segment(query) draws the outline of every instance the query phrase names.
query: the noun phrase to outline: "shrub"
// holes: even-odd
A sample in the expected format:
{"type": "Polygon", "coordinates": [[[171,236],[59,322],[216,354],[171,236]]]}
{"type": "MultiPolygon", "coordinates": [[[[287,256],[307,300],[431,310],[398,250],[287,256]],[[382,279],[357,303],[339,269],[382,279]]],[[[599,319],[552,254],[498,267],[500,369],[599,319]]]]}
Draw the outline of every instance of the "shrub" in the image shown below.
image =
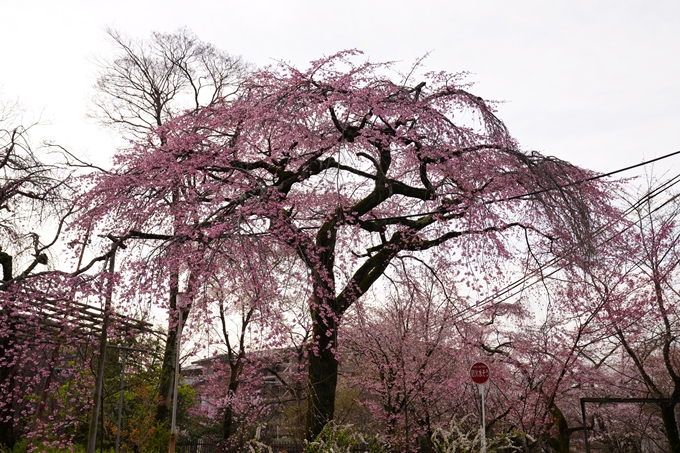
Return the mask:
{"type": "Polygon", "coordinates": [[[306,444],[305,453],[352,453],[358,450],[362,450],[368,453],[386,453],[390,451],[390,445],[377,436],[365,436],[355,430],[352,425],[336,425],[331,422],[325,426],[315,440],[306,444]]]}

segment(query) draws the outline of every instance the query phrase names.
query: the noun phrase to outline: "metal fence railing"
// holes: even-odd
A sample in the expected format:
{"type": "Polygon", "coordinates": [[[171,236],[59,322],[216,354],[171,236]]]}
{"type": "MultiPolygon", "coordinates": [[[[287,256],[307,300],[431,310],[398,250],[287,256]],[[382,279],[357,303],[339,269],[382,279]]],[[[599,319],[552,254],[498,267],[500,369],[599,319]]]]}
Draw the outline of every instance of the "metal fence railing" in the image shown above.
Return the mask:
{"type": "MultiPolygon", "coordinates": [[[[177,444],[175,448],[176,453],[228,453],[232,451],[246,450],[237,448],[231,449],[224,447],[214,440],[185,440],[177,444]]],[[[293,440],[267,439],[262,439],[261,442],[271,448],[272,453],[302,453],[304,450],[304,445],[293,440]]],[[[365,453],[369,449],[368,445],[364,445],[358,444],[352,450],[353,453],[365,453]]]]}
{"type": "Polygon", "coordinates": [[[222,453],[220,447],[218,443],[212,440],[190,440],[188,441],[183,441],[178,443],[175,448],[175,453],[222,453]]]}

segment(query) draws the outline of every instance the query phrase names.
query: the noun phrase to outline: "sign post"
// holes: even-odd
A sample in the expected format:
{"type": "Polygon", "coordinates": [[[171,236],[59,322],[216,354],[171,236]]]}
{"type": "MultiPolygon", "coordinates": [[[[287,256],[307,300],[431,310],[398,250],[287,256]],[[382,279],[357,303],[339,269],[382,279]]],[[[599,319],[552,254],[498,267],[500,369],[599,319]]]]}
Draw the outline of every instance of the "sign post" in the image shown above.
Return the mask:
{"type": "Polygon", "coordinates": [[[485,420],[484,386],[484,383],[489,379],[489,368],[484,362],[476,362],[470,369],[470,376],[473,382],[477,384],[480,391],[481,397],[482,421],[481,420],[482,434],[482,453],[486,453],[486,443],[485,420]]]}

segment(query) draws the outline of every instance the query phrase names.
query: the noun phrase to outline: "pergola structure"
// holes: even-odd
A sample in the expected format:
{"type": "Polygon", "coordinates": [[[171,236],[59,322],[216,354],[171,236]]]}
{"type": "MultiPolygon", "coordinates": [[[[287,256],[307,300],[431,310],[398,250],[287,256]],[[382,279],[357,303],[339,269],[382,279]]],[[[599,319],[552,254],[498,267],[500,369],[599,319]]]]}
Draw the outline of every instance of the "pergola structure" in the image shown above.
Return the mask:
{"type": "Polygon", "coordinates": [[[36,341],[40,344],[53,346],[49,368],[41,387],[38,406],[35,419],[40,420],[43,415],[48,397],[48,391],[57,370],[56,364],[65,341],[59,338],[67,328],[69,340],[73,339],[90,340],[102,338],[102,327],[112,322],[124,331],[138,334],[149,333],[155,333],[150,323],[113,312],[109,313],[109,321],[105,322],[105,308],[83,302],[72,300],[66,302],[48,297],[40,297],[30,308],[23,310],[19,309],[12,314],[13,332],[17,341],[27,340],[36,341]],[[35,332],[38,328],[48,332],[47,335],[36,336],[35,332]]]}

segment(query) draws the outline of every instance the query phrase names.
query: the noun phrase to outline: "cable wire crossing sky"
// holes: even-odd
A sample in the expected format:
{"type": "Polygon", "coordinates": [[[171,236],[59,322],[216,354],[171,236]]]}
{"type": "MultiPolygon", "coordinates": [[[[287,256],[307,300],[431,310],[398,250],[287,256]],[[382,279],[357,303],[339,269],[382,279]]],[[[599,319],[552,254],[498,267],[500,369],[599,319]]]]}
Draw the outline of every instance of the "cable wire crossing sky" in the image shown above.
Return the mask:
{"type": "MultiPolygon", "coordinates": [[[[476,84],[473,91],[487,99],[501,101],[498,114],[525,150],[536,150],[603,173],[680,150],[680,63],[675,56],[680,55],[680,3],[673,1],[513,1],[424,1],[416,7],[410,1],[346,1],[340,9],[336,4],[303,0],[280,2],[270,0],[179,3],[175,0],[164,1],[100,3],[72,0],[57,2],[43,0],[24,2],[11,0],[3,3],[2,11],[7,20],[0,29],[4,58],[0,70],[0,95],[6,100],[19,100],[28,117],[44,124],[33,132],[34,138],[57,143],[97,163],[104,163],[115,148],[126,144],[87,117],[97,71],[96,58],[109,56],[114,48],[104,29],[111,27],[132,38],[147,38],[152,31],[171,32],[185,26],[203,40],[261,67],[282,60],[303,68],[309,61],[349,48],[361,49],[370,61],[395,61],[397,68],[405,70],[426,53],[425,65],[429,70],[470,71],[467,80],[476,84]]],[[[662,173],[678,166],[677,159],[667,159],[655,168],[662,173]]]]}

